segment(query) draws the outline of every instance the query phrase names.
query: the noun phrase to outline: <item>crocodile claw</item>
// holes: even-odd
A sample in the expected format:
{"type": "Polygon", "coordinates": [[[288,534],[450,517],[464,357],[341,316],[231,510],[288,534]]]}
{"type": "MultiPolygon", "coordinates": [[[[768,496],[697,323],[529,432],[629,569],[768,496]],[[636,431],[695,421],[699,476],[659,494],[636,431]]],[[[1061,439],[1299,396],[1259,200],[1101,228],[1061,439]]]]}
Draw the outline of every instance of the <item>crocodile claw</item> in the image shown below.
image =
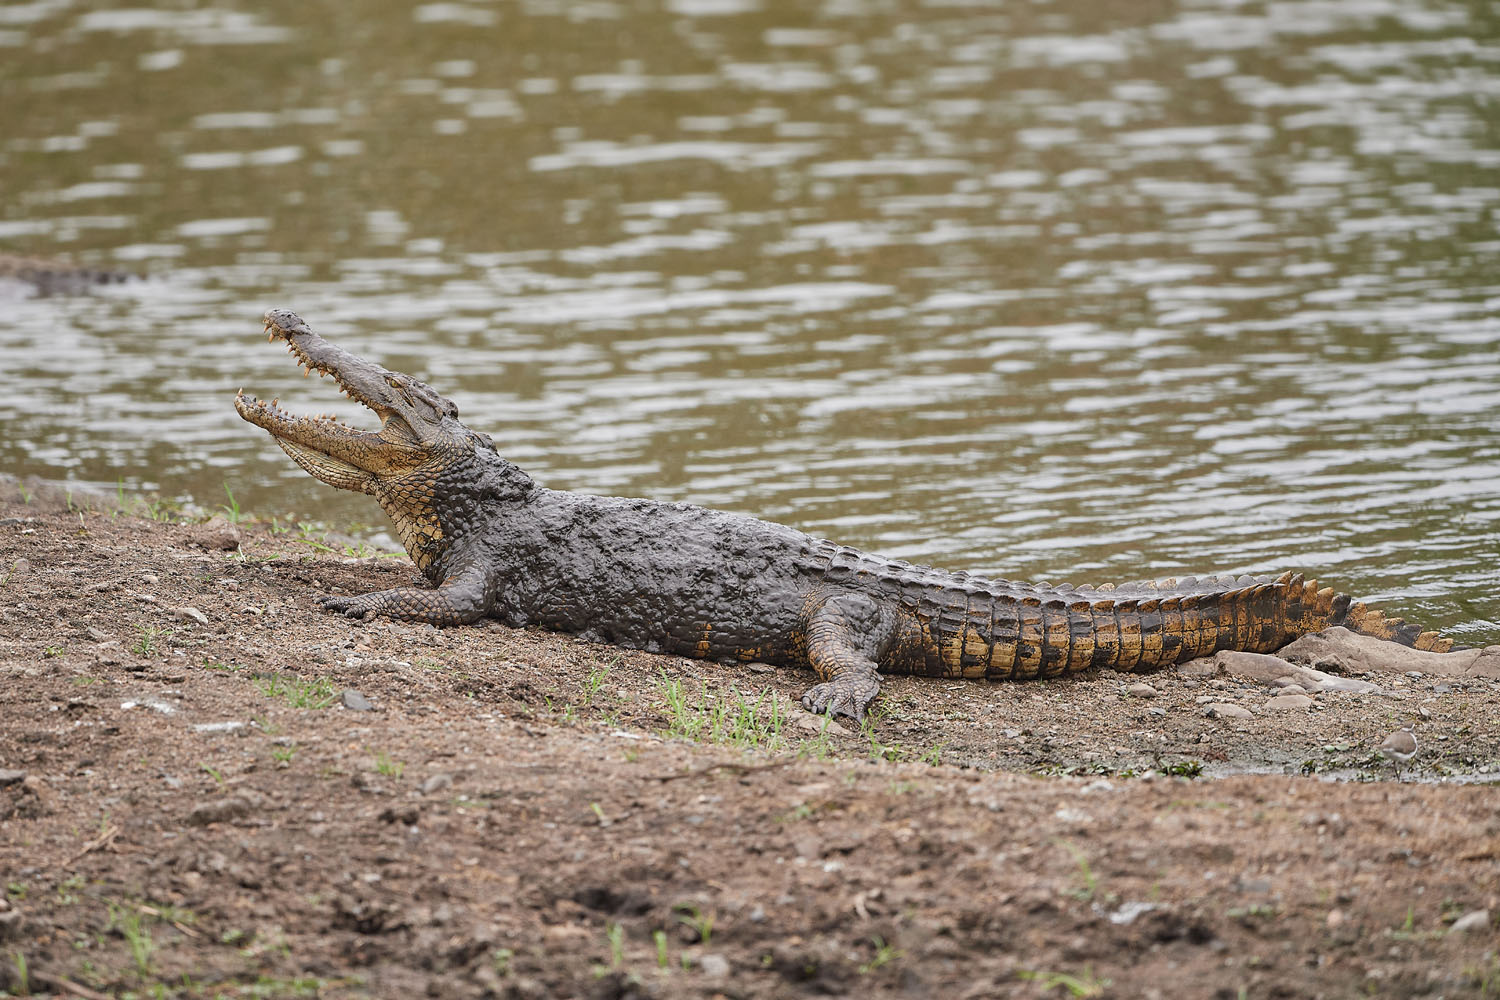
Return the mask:
{"type": "Polygon", "coordinates": [[[326,610],[341,614],[351,618],[364,619],[369,615],[372,609],[362,598],[367,595],[355,596],[345,596],[323,595],[317,598],[317,603],[326,610]]]}
{"type": "Polygon", "coordinates": [[[867,707],[879,693],[879,681],[873,678],[855,677],[844,677],[816,685],[806,691],[801,698],[801,704],[808,711],[833,717],[844,716],[863,726],[867,707]]]}

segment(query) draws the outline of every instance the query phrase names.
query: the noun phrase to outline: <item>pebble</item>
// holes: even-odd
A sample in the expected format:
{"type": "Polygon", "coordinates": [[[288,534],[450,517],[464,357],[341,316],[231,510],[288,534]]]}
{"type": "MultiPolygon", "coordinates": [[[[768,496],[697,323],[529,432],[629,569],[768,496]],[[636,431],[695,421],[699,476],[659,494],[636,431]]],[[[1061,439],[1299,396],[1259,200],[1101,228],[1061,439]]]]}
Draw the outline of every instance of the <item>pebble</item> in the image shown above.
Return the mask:
{"type": "Polygon", "coordinates": [[[797,729],[815,735],[825,732],[830,735],[845,736],[850,735],[849,730],[827,716],[818,715],[798,709],[792,713],[792,721],[797,729]]]}
{"type": "Polygon", "coordinates": [[[1107,914],[1109,921],[1113,924],[1127,926],[1131,924],[1140,916],[1160,908],[1160,904],[1142,901],[1127,901],[1116,910],[1107,914]]]}
{"type": "Polygon", "coordinates": [[[186,818],[187,825],[200,826],[229,821],[249,815],[253,805],[245,798],[236,796],[199,804],[191,810],[186,818]]]}
{"type": "Polygon", "coordinates": [[[136,700],[129,700],[122,702],[120,706],[121,710],[129,710],[139,707],[145,707],[163,714],[169,715],[176,712],[176,707],[159,699],[147,698],[136,700]]]}
{"type": "Polygon", "coordinates": [[[216,516],[205,523],[190,528],[188,532],[188,541],[205,549],[214,550],[231,551],[239,548],[242,536],[240,529],[235,525],[220,517],[216,516]]]}
{"type": "Polygon", "coordinates": [[[1267,700],[1263,706],[1263,710],[1276,711],[1307,711],[1313,706],[1313,699],[1305,694],[1282,694],[1267,700]]]}
{"type": "Polygon", "coordinates": [[[1279,689],[1278,693],[1283,695],[1288,694],[1298,694],[1305,695],[1309,692],[1301,685],[1286,678],[1280,678],[1273,682],[1279,689]]]}
{"type": "Polygon", "coordinates": [[[202,611],[191,605],[172,608],[171,613],[178,618],[184,620],[190,620],[205,625],[209,624],[208,618],[202,611]]]}
{"type": "Polygon", "coordinates": [[[451,787],[453,783],[453,775],[446,773],[437,773],[426,779],[421,786],[422,794],[428,794],[451,787]]]}
{"type": "Polygon", "coordinates": [[[1177,672],[1182,675],[1202,677],[1211,677],[1218,673],[1219,667],[1214,657],[1201,657],[1177,666],[1177,672]]]}
{"type": "Polygon", "coordinates": [[[373,707],[370,701],[359,692],[353,689],[345,689],[342,694],[342,703],[345,708],[354,711],[370,711],[373,707]]]}
{"type": "Polygon", "coordinates": [[[1214,702],[1205,706],[1204,715],[1210,718],[1220,718],[1249,719],[1255,717],[1251,711],[1241,706],[1232,703],[1214,702]]]}
{"type": "Polygon", "coordinates": [[[1126,693],[1134,697],[1143,698],[1154,698],[1158,693],[1156,689],[1148,683],[1140,682],[1127,686],[1126,693]]]}
{"type": "Polygon", "coordinates": [[[229,720],[225,721],[193,724],[192,728],[194,732],[203,733],[213,733],[232,732],[244,727],[245,723],[237,720],[229,720]]]}
{"type": "Polygon", "coordinates": [[[19,783],[23,781],[26,777],[27,772],[23,770],[5,769],[0,769],[0,786],[5,786],[19,783]]]}
{"type": "Polygon", "coordinates": [[[1450,933],[1464,933],[1488,929],[1490,922],[1490,915],[1488,909],[1481,909],[1468,912],[1459,917],[1450,927],[1450,933]]]}
{"type": "Polygon", "coordinates": [[[10,569],[9,574],[10,578],[15,579],[28,575],[31,570],[31,565],[28,559],[24,558],[20,558],[15,560],[10,569]]]}
{"type": "Polygon", "coordinates": [[[703,955],[699,959],[699,966],[704,975],[709,978],[719,979],[727,977],[730,971],[730,964],[722,955],[712,953],[703,955]]]}

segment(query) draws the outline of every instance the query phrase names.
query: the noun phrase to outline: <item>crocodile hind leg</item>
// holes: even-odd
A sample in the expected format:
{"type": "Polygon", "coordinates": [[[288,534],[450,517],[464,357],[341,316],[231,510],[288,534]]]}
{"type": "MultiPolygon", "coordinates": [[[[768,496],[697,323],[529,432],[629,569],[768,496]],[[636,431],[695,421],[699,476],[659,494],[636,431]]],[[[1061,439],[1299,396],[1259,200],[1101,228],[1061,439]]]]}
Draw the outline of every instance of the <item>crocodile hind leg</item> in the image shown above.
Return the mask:
{"type": "Polygon", "coordinates": [[[426,622],[437,625],[469,624],[485,615],[489,605],[485,574],[478,566],[471,566],[451,574],[437,588],[403,587],[352,596],[326,595],[318,598],[318,603],[326,609],[356,618],[367,618],[378,614],[402,620],[426,622]]]}
{"type": "Polygon", "coordinates": [[[883,637],[890,629],[876,601],[865,595],[853,593],[837,593],[829,596],[816,595],[809,600],[804,619],[808,662],[821,682],[804,692],[801,701],[806,710],[831,716],[843,715],[863,724],[867,707],[879,695],[880,683],[876,659],[883,637]]]}

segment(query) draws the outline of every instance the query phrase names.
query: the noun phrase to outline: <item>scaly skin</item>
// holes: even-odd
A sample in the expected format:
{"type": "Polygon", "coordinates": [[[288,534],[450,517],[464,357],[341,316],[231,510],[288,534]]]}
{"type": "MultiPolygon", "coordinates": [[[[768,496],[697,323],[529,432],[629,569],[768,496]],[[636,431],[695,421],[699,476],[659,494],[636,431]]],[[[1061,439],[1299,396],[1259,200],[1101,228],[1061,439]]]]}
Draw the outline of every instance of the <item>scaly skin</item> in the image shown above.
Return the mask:
{"type": "Polygon", "coordinates": [[[1223,649],[1269,652],[1304,634],[1337,625],[1423,649],[1446,650],[1452,642],[1374,611],[1297,576],[1184,579],[1097,588],[1025,584],[914,565],[860,552],[773,523],[696,506],[548,491],[499,455],[491,439],[461,424],[456,406],[410,376],[385,370],[329,344],[289,310],[268,311],[265,328],[311,371],[332,376],[343,391],[382,418],[380,431],[361,431],[325,417],[300,418],[242,393],[235,400],[241,417],[267,430],[296,462],[325,483],[374,495],[393,521],[409,554],[430,585],[319,599],[331,611],[455,625],[491,616],[511,626],[537,625],[619,645],[714,660],[755,660],[811,668],[820,680],[802,698],[810,710],[860,719],[879,691],[879,671],[957,678],[1028,679],[1099,667],[1130,671],[1151,670],[1223,649]]]}

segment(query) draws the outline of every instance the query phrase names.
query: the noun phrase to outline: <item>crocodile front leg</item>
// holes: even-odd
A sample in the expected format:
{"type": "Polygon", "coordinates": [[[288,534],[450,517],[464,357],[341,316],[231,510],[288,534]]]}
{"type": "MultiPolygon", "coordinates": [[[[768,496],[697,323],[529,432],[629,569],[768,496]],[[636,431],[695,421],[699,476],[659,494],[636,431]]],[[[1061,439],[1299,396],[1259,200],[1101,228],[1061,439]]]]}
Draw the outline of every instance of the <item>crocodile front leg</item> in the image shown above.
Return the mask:
{"type": "Polygon", "coordinates": [[[354,596],[340,596],[328,595],[318,598],[319,604],[326,609],[356,618],[380,615],[402,620],[426,622],[437,625],[454,625],[471,623],[482,617],[489,610],[490,600],[486,574],[476,563],[451,573],[436,588],[402,587],[354,596]]]}
{"type": "Polygon", "coordinates": [[[821,682],[804,692],[801,701],[806,710],[831,716],[844,715],[862,724],[869,704],[879,695],[880,685],[876,657],[890,626],[876,601],[866,595],[854,593],[835,593],[831,595],[815,595],[809,599],[804,617],[808,662],[821,682]]]}

